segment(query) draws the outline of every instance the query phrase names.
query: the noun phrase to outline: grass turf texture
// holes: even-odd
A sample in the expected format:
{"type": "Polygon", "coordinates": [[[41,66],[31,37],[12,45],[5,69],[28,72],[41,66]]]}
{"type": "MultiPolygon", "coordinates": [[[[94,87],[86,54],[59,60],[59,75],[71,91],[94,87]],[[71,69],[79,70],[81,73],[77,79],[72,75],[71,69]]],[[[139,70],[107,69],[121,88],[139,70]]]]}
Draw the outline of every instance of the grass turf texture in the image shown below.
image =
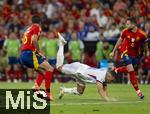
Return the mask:
{"type": "MultiPolygon", "coordinates": [[[[117,99],[117,101],[113,102],[107,102],[103,101],[99,95],[98,96],[97,90],[95,85],[88,84],[83,95],[81,96],[69,95],[65,95],[60,101],[57,97],[57,96],[59,92],[59,88],[62,84],[52,84],[52,93],[55,99],[55,101],[51,102],[51,114],[150,114],[150,85],[140,85],[140,87],[143,92],[145,96],[145,98],[144,100],[140,100],[137,96],[131,85],[117,84],[109,84],[108,87],[108,91],[111,96],[117,99]]],[[[1,83],[0,81],[0,89],[4,88],[11,89],[28,89],[32,87],[34,85],[31,83],[1,83]]],[[[74,84],[71,83],[67,84],[63,84],[66,87],[72,87],[76,85],[74,84]]]]}

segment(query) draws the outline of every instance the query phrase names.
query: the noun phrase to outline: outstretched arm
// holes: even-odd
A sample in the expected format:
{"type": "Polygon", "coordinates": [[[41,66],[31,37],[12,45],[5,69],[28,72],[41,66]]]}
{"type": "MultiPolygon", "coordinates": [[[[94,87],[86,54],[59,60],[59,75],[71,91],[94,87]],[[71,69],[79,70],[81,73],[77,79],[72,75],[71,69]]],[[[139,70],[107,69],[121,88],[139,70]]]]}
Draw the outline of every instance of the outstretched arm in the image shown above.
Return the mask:
{"type": "Polygon", "coordinates": [[[103,86],[103,84],[97,81],[96,83],[99,95],[101,95],[104,100],[109,101],[110,101],[110,98],[108,97],[107,88],[106,86],[103,86]]]}
{"type": "Polygon", "coordinates": [[[110,54],[111,59],[113,57],[114,57],[115,52],[119,47],[122,43],[123,40],[120,38],[122,37],[120,37],[117,42],[113,50],[110,54]]]}

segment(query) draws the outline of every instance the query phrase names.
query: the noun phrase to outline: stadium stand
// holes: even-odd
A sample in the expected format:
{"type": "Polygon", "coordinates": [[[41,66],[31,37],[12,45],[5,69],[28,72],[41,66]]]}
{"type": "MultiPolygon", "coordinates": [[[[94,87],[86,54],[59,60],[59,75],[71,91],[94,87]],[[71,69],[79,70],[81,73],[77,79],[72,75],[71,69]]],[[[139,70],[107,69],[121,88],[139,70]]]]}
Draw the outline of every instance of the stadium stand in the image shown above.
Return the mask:
{"type": "MultiPolygon", "coordinates": [[[[126,18],[132,16],[136,16],[137,20],[136,21],[139,27],[145,31],[148,35],[149,40],[150,42],[150,9],[149,11],[150,3],[148,0],[2,0],[0,3],[0,81],[7,81],[7,54],[4,50],[4,43],[8,37],[12,32],[16,34],[16,36],[20,41],[21,45],[21,40],[22,34],[27,27],[31,24],[30,20],[33,15],[39,15],[42,19],[42,31],[43,29],[42,35],[47,39],[56,39],[56,32],[61,32],[68,42],[72,42],[72,33],[75,33],[78,40],[80,40],[83,44],[81,53],[82,57],[78,60],[91,66],[97,67],[105,61],[102,60],[110,61],[108,54],[111,50],[116,41],[119,37],[121,33],[119,32],[124,28],[125,20],[126,18]],[[100,50],[105,50],[101,53],[97,54],[100,50]]],[[[148,77],[150,77],[150,57],[144,58],[139,62],[143,61],[138,70],[139,82],[144,83],[149,83],[150,81],[148,77]]],[[[21,71],[19,71],[22,76],[21,81],[26,81],[34,79],[35,74],[33,73],[27,73],[27,71],[21,69],[27,69],[17,64],[21,71]],[[32,76],[28,75],[31,74],[32,76]]],[[[66,62],[71,62],[72,58],[71,59],[70,53],[71,49],[69,49],[67,44],[65,47],[65,52],[66,62]]],[[[44,39],[42,45],[41,43],[41,48],[45,49],[44,39]]],[[[113,62],[118,63],[117,55],[113,62]]],[[[11,70],[14,72],[14,68],[12,66],[11,70]]],[[[52,50],[47,47],[46,48],[50,51],[52,50]]],[[[12,74],[12,80],[14,77],[12,74]]],[[[47,51],[44,52],[47,53],[47,51]]]]}

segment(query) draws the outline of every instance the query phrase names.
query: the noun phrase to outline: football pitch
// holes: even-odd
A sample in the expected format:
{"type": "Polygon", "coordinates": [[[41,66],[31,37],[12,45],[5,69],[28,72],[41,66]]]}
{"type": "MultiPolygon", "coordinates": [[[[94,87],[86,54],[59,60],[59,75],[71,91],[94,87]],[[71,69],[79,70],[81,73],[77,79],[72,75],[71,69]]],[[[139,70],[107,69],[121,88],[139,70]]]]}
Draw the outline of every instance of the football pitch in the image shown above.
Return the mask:
{"type": "MultiPolygon", "coordinates": [[[[143,100],[138,99],[137,95],[136,94],[131,85],[119,84],[110,84],[108,85],[108,89],[109,95],[115,98],[116,98],[117,101],[111,102],[106,102],[101,99],[97,92],[96,85],[90,84],[87,85],[84,94],[81,96],[70,95],[66,95],[60,100],[56,97],[58,97],[59,89],[60,86],[63,85],[66,87],[73,87],[76,85],[73,83],[62,84],[58,83],[53,83],[52,85],[52,89],[51,89],[55,100],[50,103],[50,114],[150,114],[150,85],[140,85],[140,87],[143,92],[145,96],[145,99],[143,100]]],[[[33,84],[34,83],[0,83],[0,89],[28,89],[32,88],[33,84]]]]}

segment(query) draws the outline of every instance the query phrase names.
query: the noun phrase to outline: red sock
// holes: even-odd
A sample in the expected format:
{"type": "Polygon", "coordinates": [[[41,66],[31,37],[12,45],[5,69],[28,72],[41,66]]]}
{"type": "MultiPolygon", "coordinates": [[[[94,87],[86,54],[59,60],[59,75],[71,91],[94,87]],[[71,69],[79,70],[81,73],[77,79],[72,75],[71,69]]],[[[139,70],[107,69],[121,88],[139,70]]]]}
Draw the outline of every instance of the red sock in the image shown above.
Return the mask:
{"type": "Polygon", "coordinates": [[[35,82],[36,82],[39,87],[40,87],[44,78],[44,75],[40,73],[38,73],[38,75],[35,82]]]}
{"type": "Polygon", "coordinates": [[[21,72],[20,70],[19,70],[18,69],[17,74],[19,79],[21,79],[21,75],[22,77],[21,72]]]}
{"type": "Polygon", "coordinates": [[[11,70],[8,70],[7,73],[7,77],[8,81],[10,78],[11,72],[12,74],[11,70]]]}
{"type": "Polygon", "coordinates": [[[130,71],[129,73],[130,77],[130,80],[132,84],[136,91],[140,90],[139,89],[136,77],[135,72],[136,71],[130,71]]]}
{"type": "Polygon", "coordinates": [[[34,80],[33,79],[33,76],[29,76],[28,79],[30,81],[34,80]]]}
{"type": "Polygon", "coordinates": [[[58,71],[55,67],[53,73],[56,79],[59,80],[58,75],[58,71]]]}
{"type": "Polygon", "coordinates": [[[50,92],[50,88],[52,77],[52,72],[50,71],[46,71],[45,76],[45,86],[46,92],[50,92]]]}
{"type": "Polygon", "coordinates": [[[17,79],[18,78],[18,74],[17,71],[14,71],[14,79],[17,79]]]}
{"type": "Polygon", "coordinates": [[[117,71],[119,73],[128,73],[128,71],[126,67],[127,66],[121,66],[123,67],[119,67],[114,70],[117,71]]]}
{"type": "Polygon", "coordinates": [[[23,72],[22,70],[19,70],[20,74],[20,79],[22,77],[24,73],[23,72]]]}
{"type": "Polygon", "coordinates": [[[22,77],[21,76],[20,71],[16,70],[18,71],[14,71],[14,79],[18,79],[22,77]]]}

